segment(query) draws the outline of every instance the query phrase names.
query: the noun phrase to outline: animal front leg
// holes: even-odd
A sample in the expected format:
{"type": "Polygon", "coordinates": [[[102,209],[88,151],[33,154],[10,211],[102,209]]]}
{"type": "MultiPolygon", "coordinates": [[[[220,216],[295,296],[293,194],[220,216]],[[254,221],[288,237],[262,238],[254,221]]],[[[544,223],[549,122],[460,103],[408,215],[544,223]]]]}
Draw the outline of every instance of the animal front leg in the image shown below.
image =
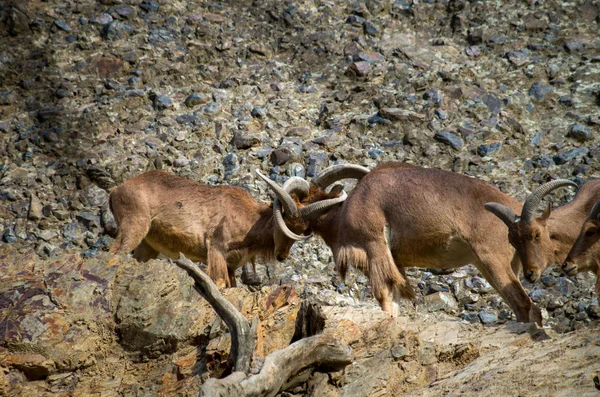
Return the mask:
{"type": "Polygon", "coordinates": [[[542,319],[541,310],[531,300],[519,281],[512,268],[508,263],[504,264],[501,261],[494,258],[485,258],[482,260],[480,256],[481,263],[477,266],[484,277],[496,290],[504,300],[511,308],[515,314],[518,322],[536,322],[540,327],[542,324],[542,319]]]}
{"type": "Polygon", "coordinates": [[[208,262],[207,273],[219,288],[227,288],[231,287],[231,284],[229,275],[229,271],[225,257],[220,249],[209,240],[207,240],[208,254],[208,262]]]}

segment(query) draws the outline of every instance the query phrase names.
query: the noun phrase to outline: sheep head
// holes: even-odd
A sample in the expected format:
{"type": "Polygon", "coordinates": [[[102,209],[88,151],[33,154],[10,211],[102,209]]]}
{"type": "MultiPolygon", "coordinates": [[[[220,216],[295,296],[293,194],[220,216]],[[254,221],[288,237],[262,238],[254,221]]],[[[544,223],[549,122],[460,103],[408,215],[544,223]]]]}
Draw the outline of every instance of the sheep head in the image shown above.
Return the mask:
{"type": "Polygon", "coordinates": [[[568,275],[572,276],[579,272],[587,270],[592,270],[598,266],[598,261],[599,253],[597,252],[600,248],[596,244],[600,238],[600,201],[597,201],[593,207],[588,217],[584,222],[581,228],[580,234],[569,252],[566,259],[562,265],[563,271],[568,275]],[[596,249],[591,249],[594,245],[596,249]]]}
{"type": "Polygon", "coordinates": [[[500,203],[486,203],[483,207],[498,217],[507,225],[509,242],[516,250],[521,261],[525,278],[531,282],[536,282],[547,267],[554,262],[554,245],[550,238],[550,231],[547,225],[547,221],[551,213],[551,205],[549,205],[542,214],[538,215],[536,211],[543,197],[562,186],[579,186],[570,180],[558,179],[541,185],[530,194],[524,204],[520,216],[516,215],[513,210],[500,203]]]}

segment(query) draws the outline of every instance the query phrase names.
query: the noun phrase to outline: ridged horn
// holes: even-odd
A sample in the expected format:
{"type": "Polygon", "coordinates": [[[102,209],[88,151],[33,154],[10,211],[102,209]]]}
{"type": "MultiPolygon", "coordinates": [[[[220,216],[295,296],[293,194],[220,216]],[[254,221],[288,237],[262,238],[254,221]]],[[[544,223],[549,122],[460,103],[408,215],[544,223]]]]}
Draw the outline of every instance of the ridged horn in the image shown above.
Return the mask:
{"type": "Polygon", "coordinates": [[[329,199],[319,201],[308,205],[300,209],[300,212],[303,218],[307,217],[314,213],[319,212],[344,201],[347,199],[347,194],[343,189],[340,197],[329,199]]]}
{"type": "MultiPolygon", "coordinates": [[[[299,235],[290,230],[284,220],[280,202],[276,197],[273,202],[273,214],[277,227],[289,238],[296,241],[309,239],[312,236],[299,235]]],[[[291,177],[283,184],[283,189],[286,193],[291,194],[293,193],[306,195],[309,193],[310,187],[309,183],[301,177],[291,177]]]]}
{"type": "Polygon", "coordinates": [[[546,183],[542,185],[537,188],[529,195],[524,204],[522,209],[521,218],[524,222],[530,222],[534,219],[536,211],[543,197],[550,193],[552,191],[564,186],[569,186],[578,187],[578,185],[570,180],[562,179],[558,179],[546,183]]]}
{"type": "Polygon", "coordinates": [[[489,202],[484,204],[484,208],[488,211],[492,213],[502,220],[508,227],[517,220],[517,216],[512,209],[502,204],[495,202],[489,202]]]}
{"type": "Polygon", "coordinates": [[[311,180],[311,183],[323,189],[324,189],[333,183],[346,178],[360,179],[370,172],[368,168],[352,164],[339,164],[327,168],[324,170],[317,176],[311,180]]]}
{"type": "Polygon", "coordinates": [[[280,202],[276,198],[273,203],[273,214],[275,222],[278,228],[289,238],[296,241],[310,239],[311,235],[306,236],[304,235],[299,235],[290,230],[285,222],[282,214],[282,210],[280,202]]]}
{"type": "Polygon", "coordinates": [[[297,213],[298,211],[297,207],[294,201],[288,192],[283,188],[269,178],[264,175],[258,170],[256,170],[257,175],[266,182],[273,191],[278,199],[282,204],[283,208],[286,213],[286,217],[297,213]]]}
{"type": "Polygon", "coordinates": [[[310,184],[304,179],[300,177],[291,177],[287,179],[282,188],[289,194],[295,193],[301,198],[308,195],[310,188],[310,184]]]}
{"type": "MultiPolygon", "coordinates": [[[[599,219],[598,217],[600,214],[600,201],[597,201],[594,205],[590,212],[589,218],[598,220],[599,219]]],[[[302,209],[301,210],[302,212],[302,209]]]]}

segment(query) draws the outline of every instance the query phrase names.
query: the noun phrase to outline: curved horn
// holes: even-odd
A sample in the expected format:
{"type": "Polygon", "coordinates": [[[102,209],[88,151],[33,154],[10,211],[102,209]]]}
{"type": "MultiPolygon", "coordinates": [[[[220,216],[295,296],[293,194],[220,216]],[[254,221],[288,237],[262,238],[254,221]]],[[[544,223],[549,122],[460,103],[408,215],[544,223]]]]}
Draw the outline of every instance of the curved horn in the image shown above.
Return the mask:
{"type": "Polygon", "coordinates": [[[360,179],[370,172],[368,168],[352,164],[339,164],[327,168],[324,170],[317,176],[311,180],[311,183],[323,189],[327,188],[331,184],[342,179],[349,178],[360,179]]]}
{"type": "MultiPolygon", "coordinates": [[[[281,202],[277,196],[273,201],[273,217],[278,228],[289,238],[296,241],[309,239],[312,235],[305,236],[296,234],[289,229],[283,218],[281,202]]],[[[268,182],[271,187],[274,184],[277,188],[282,189],[287,196],[292,193],[300,193],[308,196],[310,186],[308,182],[302,178],[298,177],[291,177],[284,183],[282,188],[273,182],[273,184],[268,182]]],[[[290,216],[298,212],[296,208],[296,212],[293,212],[286,210],[286,216],[290,216]]],[[[264,179],[265,177],[259,173],[264,179]]]]}
{"type": "Polygon", "coordinates": [[[297,213],[298,211],[296,204],[287,191],[269,178],[264,175],[258,170],[256,170],[257,175],[263,179],[269,186],[273,191],[278,199],[280,200],[285,211],[288,216],[297,213]]]}
{"type": "Polygon", "coordinates": [[[342,190],[342,193],[340,197],[329,199],[319,201],[308,205],[300,209],[300,213],[303,218],[315,213],[321,211],[346,200],[348,196],[346,192],[342,190]]]}
{"type": "Polygon", "coordinates": [[[302,196],[307,196],[309,192],[310,188],[310,184],[304,179],[300,177],[291,177],[283,184],[283,188],[288,194],[294,193],[298,194],[302,196]]]}
{"type": "Polygon", "coordinates": [[[492,213],[502,220],[508,227],[517,220],[517,216],[512,209],[502,204],[494,202],[489,202],[484,204],[484,208],[488,211],[492,213]]]}
{"type": "Polygon", "coordinates": [[[310,239],[311,235],[306,236],[304,235],[299,235],[291,231],[286,224],[283,218],[281,207],[279,200],[275,199],[273,203],[273,214],[275,222],[278,228],[289,238],[296,241],[310,239]]]}
{"type": "Polygon", "coordinates": [[[578,185],[570,180],[562,179],[558,179],[546,183],[542,185],[537,188],[529,195],[524,204],[522,210],[521,215],[521,219],[525,222],[530,222],[534,219],[536,210],[544,196],[545,196],[552,191],[564,186],[571,186],[578,187],[578,185]]]}
{"type": "Polygon", "coordinates": [[[599,214],[600,216],[600,201],[597,201],[594,205],[590,212],[589,218],[592,219],[596,219],[597,221],[599,214]]]}

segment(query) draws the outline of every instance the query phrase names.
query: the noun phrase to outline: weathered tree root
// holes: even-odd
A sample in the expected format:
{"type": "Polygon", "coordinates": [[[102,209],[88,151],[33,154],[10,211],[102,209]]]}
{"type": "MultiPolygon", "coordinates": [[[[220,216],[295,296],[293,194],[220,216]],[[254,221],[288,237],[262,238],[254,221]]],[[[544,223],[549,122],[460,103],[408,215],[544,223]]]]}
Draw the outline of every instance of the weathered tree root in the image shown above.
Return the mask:
{"type": "Polygon", "coordinates": [[[230,330],[231,338],[231,347],[229,356],[235,371],[244,372],[248,372],[256,341],[258,318],[253,319],[251,325],[248,321],[237,309],[234,305],[225,299],[212,279],[190,260],[181,254],[179,259],[175,261],[177,265],[187,271],[190,276],[194,279],[196,288],[201,295],[213,308],[226,324],[230,330]]]}
{"type": "Polygon", "coordinates": [[[334,371],[342,369],[352,362],[352,349],[329,336],[321,334],[303,339],[292,344],[286,348],[272,353],[266,357],[264,365],[259,374],[248,377],[243,373],[236,372],[223,379],[209,379],[202,387],[200,396],[211,397],[215,396],[223,397],[244,396],[248,397],[269,396],[275,396],[279,391],[286,380],[306,368],[316,366],[334,371]]]}
{"type": "Polygon", "coordinates": [[[230,329],[232,344],[230,354],[234,362],[235,372],[223,379],[211,378],[204,383],[200,392],[200,396],[212,397],[275,396],[289,378],[310,367],[317,367],[328,370],[335,371],[341,370],[352,362],[352,351],[350,347],[327,335],[317,335],[305,338],[293,343],[286,348],[272,353],[266,357],[261,371],[257,375],[246,376],[255,347],[257,322],[255,317],[251,325],[232,304],[223,297],[214,283],[210,278],[188,259],[182,255],[175,263],[186,271],[194,279],[197,290],[207,300],[230,329]]]}

